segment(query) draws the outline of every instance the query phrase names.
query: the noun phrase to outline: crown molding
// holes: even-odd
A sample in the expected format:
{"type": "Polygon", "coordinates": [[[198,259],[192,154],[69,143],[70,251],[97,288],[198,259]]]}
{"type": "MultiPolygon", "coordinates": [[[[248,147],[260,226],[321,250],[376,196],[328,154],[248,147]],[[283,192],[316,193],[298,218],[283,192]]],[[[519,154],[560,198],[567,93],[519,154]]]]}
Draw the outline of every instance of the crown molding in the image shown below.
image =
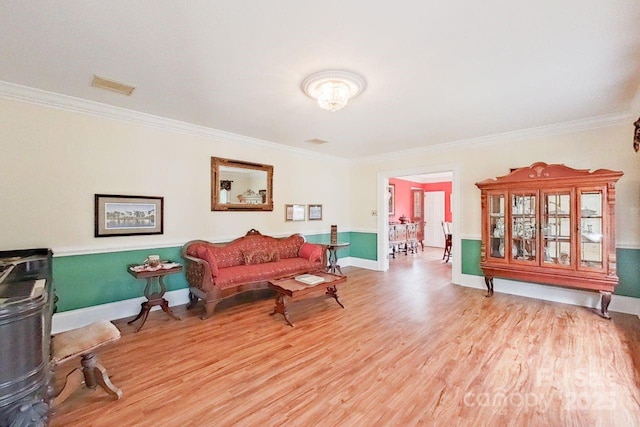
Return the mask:
{"type": "Polygon", "coordinates": [[[566,134],[628,123],[634,121],[634,116],[629,112],[618,113],[559,123],[480,137],[458,140],[437,144],[354,159],[348,159],[233,133],[127,109],[16,84],[0,80],[0,98],[24,102],[67,111],[143,125],[172,132],[210,138],[230,142],[249,144],[316,158],[318,157],[343,162],[364,162],[384,160],[466,146],[487,146],[540,137],[566,134]]]}
{"type": "Polygon", "coordinates": [[[336,161],[348,162],[344,158],[286,145],[202,126],[110,105],[16,84],[0,80],[0,98],[23,102],[62,110],[137,124],[172,132],[210,138],[230,142],[256,145],[274,150],[285,151],[297,154],[316,158],[320,157],[336,161]]]}
{"type": "Polygon", "coordinates": [[[536,138],[573,133],[612,126],[627,124],[633,121],[633,115],[629,112],[622,112],[559,123],[490,135],[480,137],[457,140],[406,150],[399,151],[362,158],[355,160],[359,162],[377,161],[408,156],[413,156],[417,154],[470,146],[477,147],[488,146],[536,138]]]}

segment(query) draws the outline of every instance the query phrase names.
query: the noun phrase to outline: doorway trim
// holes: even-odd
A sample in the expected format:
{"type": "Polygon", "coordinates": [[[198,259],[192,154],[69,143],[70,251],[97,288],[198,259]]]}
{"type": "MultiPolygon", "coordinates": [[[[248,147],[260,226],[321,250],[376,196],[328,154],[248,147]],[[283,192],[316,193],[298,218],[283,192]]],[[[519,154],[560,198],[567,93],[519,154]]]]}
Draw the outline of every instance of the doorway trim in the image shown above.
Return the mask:
{"type": "Polygon", "coordinates": [[[459,177],[460,173],[458,165],[443,164],[441,165],[422,166],[413,168],[384,171],[378,172],[377,177],[378,211],[377,238],[377,270],[386,272],[389,268],[388,250],[389,242],[387,230],[389,219],[387,204],[385,197],[390,178],[399,178],[410,175],[426,175],[436,173],[451,172],[452,176],[452,220],[453,224],[452,273],[452,281],[460,284],[461,276],[460,239],[459,224],[457,224],[455,218],[462,218],[461,212],[460,189],[459,177]]]}

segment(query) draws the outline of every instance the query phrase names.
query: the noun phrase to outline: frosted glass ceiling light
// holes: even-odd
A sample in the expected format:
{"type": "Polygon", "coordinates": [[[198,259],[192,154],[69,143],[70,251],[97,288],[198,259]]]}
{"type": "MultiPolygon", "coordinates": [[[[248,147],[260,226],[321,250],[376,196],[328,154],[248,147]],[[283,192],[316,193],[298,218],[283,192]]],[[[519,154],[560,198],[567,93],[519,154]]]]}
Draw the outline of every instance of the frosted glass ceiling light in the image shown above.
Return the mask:
{"type": "Polygon", "coordinates": [[[366,85],[364,81],[360,76],[344,71],[322,71],[309,76],[302,82],[302,88],[305,93],[312,98],[316,99],[320,107],[326,110],[332,111],[336,111],[342,108],[347,104],[349,99],[355,97],[365,89],[366,85]]]}

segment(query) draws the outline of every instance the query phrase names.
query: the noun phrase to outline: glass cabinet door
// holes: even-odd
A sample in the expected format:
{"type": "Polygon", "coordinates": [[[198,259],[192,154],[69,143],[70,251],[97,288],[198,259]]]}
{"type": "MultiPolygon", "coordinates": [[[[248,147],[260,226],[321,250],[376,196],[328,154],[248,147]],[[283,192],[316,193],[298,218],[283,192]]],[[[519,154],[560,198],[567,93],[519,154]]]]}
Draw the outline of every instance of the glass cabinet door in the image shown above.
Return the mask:
{"type": "Polygon", "coordinates": [[[505,259],[505,217],[506,213],[505,208],[505,194],[491,194],[488,196],[489,214],[489,240],[488,257],[505,259]]]}
{"type": "Polygon", "coordinates": [[[572,230],[571,221],[572,204],[571,203],[571,193],[568,191],[559,191],[557,192],[549,192],[543,194],[543,208],[541,220],[542,242],[542,264],[549,266],[553,265],[564,266],[570,266],[573,259],[571,247],[572,230]]]}
{"type": "Polygon", "coordinates": [[[580,267],[595,268],[600,269],[604,268],[603,250],[603,191],[597,190],[591,191],[581,191],[579,198],[579,225],[580,235],[579,239],[580,263],[580,267]]]}
{"type": "Polygon", "coordinates": [[[521,193],[512,193],[511,198],[511,248],[510,259],[519,261],[536,262],[537,234],[537,202],[537,192],[523,192],[521,193]]]}

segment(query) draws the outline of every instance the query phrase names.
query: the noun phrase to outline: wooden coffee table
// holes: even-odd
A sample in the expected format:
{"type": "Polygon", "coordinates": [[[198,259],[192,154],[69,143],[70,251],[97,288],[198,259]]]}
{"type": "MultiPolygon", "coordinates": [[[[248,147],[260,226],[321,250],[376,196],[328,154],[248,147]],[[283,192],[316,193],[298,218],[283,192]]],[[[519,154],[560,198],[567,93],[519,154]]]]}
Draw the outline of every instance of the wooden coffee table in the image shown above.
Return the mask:
{"type": "Polygon", "coordinates": [[[321,271],[309,273],[323,278],[324,282],[311,285],[299,282],[293,277],[289,277],[277,279],[273,279],[269,281],[269,287],[276,292],[274,310],[271,315],[278,313],[283,315],[288,324],[293,327],[295,325],[290,321],[286,307],[286,298],[294,299],[322,289],[326,289],[325,294],[335,299],[338,304],[343,308],[345,307],[338,298],[336,285],[346,282],[346,276],[338,275],[321,271]]]}

